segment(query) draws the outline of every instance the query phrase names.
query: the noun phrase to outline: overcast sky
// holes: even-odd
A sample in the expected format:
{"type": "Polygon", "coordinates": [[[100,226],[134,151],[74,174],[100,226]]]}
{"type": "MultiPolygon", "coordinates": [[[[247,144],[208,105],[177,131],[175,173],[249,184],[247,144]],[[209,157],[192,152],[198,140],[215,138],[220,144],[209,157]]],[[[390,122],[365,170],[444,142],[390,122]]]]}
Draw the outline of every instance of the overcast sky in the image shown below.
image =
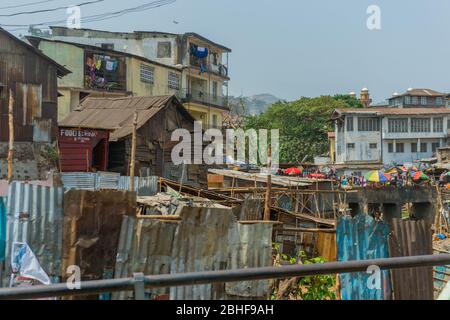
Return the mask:
{"type": "MultiPolygon", "coordinates": [[[[450,0],[338,0],[177,0],[176,3],[143,12],[132,13],[110,20],[85,24],[81,27],[117,31],[152,30],[180,33],[192,31],[203,35],[232,49],[229,68],[231,76],[230,90],[233,95],[251,95],[261,93],[271,93],[281,98],[291,100],[304,96],[312,96],[358,91],[363,87],[369,88],[375,102],[385,99],[396,91],[401,92],[410,87],[426,87],[450,93],[450,18],[450,0]],[[365,22],[369,16],[366,12],[369,5],[378,5],[381,10],[381,30],[370,31],[365,22]]],[[[118,10],[146,3],[151,0],[105,0],[100,3],[82,7],[82,15],[89,15],[118,10]]],[[[8,18],[0,17],[0,24],[24,24],[63,19],[67,16],[64,10],[54,12],[8,18]]],[[[53,0],[45,4],[18,8],[0,9],[0,14],[36,10],[80,3],[93,0],[53,0]]],[[[39,0],[0,0],[0,7],[35,2],[39,0]]],[[[16,30],[16,35],[25,31],[16,30]]]]}

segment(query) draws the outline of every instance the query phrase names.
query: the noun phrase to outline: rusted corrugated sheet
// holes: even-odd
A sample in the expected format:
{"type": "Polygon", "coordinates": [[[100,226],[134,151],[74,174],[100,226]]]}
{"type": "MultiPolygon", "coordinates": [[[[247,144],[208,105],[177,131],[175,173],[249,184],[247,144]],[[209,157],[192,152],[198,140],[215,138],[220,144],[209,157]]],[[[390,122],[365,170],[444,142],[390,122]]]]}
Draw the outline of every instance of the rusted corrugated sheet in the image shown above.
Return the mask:
{"type": "MultiPolygon", "coordinates": [[[[174,260],[171,266],[171,273],[179,273],[199,271],[205,271],[222,270],[227,269],[228,253],[228,243],[229,231],[236,219],[230,208],[226,208],[184,207],[180,214],[182,222],[176,232],[172,255],[174,260]],[[203,229],[205,232],[198,232],[203,229]]],[[[225,297],[224,283],[191,286],[175,287],[170,288],[170,298],[174,300],[180,300],[185,299],[189,300],[220,299],[225,297]]]]}
{"type": "Polygon", "coordinates": [[[318,253],[324,260],[328,262],[331,261],[336,261],[337,256],[336,251],[336,234],[334,233],[329,233],[319,232],[317,235],[317,249],[318,253]]]}
{"type": "Polygon", "coordinates": [[[110,272],[114,269],[121,226],[123,216],[127,215],[134,216],[136,211],[136,200],[135,193],[125,191],[107,190],[90,191],[84,190],[68,190],[64,196],[64,222],[62,264],[62,270],[66,270],[69,265],[76,265],[80,266],[83,280],[101,279],[105,273],[110,272]]]}
{"type": "MultiPolygon", "coordinates": [[[[389,227],[385,222],[379,221],[375,221],[371,216],[364,214],[358,214],[353,218],[349,216],[342,216],[338,218],[337,228],[336,232],[338,261],[342,261],[363,260],[385,258],[389,257],[388,248],[388,243],[389,227]]],[[[370,289],[367,284],[369,279],[370,274],[362,272],[354,273],[346,273],[340,274],[341,290],[341,294],[342,300],[385,300],[390,299],[391,293],[390,278],[389,271],[383,270],[381,276],[381,289],[370,289]]]]}
{"type": "MultiPolygon", "coordinates": [[[[161,219],[149,219],[144,216],[123,218],[117,256],[115,278],[131,276],[135,272],[143,272],[147,274],[160,274],[229,269],[244,267],[258,267],[271,265],[271,247],[272,225],[258,222],[251,224],[239,224],[233,214],[231,209],[222,206],[208,207],[183,207],[178,221],[168,221],[161,219]]],[[[230,285],[226,292],[224,283],[215,284],[179,287],[152,289],[145,290],[154,298],[158,295],[167,294],[170,299],[225,299],[229,297],[236,298],[264,298],[268,292],[268,284],[264,281],[257,281],[254,286],[249,287],[247,282],[230,285]]],[[[121,298],[132,298],[133,293],[121,293],[112,295],[114,299],[121,298]]]]}
{"type": "MultiPolygon", "coordinates": [[[[227,269],[234,269],[258,267],[266,267],[272,265],[272,223],[256,222],[251,224],[243,224],[239,223],[235,224],[236,228],[231,229],[234,231],[230,236],[229,259],[227,269]]],[[[269,280],[261,280],[257,281],[245,281],[225,283],[227,298],[234,299],[267,299],[269,294],[269,280]]]]}
{"type": "MultiPolygon", "coordinates": [[[[10,261],[11,247],[13,242],[26,242],[34,252],[40,263],[43,268],[55,283],[60,276],[61,264],[62,233],[63,219],[63,188],[53,187],[46,187],[18,182],[14,182],[10,184],[7,206],[6,255],[6,261],[10,261]]],[[[6,263],[5,271],[3,279],[3,284],[7,284],[10,271],[10,264],[6,263]]]]}
{"type": "Polygon", "coordinates": [[[50,142],[53,140],[51,139],[52,133],[52,119],[35,119],[33,122],[33,141],[36,142],[50,142]]]}
{"type": "MultiPolygon", "coordinates": [[[[389,237],[389,251],[391,257],[423,255],[429,255],[433,253],[432,246],[432,233],[430,224],[424,220],[414,221],[397,219],[393,219],[391,223],[392,234],[389,237]]],[[[432,267],[422,267],[420,268],[396,269],[391,270],[394,300],[433,300],[433,276],[432,267]]]]}
{"type": "Polygon", "coordinates": [[[243,201],[241,205],[237,207],[239,211],[239,215],[238,213],[239,220],[262,220],[263,211],[264,209],[263,204],[263,200],[261,199],[254,199],[248,198],[243,201]]]}
{"type": "MultiPolygon", "coordinates": [[[[139,218],[124,215],[122,223],[120,238],[118,246],[115,270],[115,278],[127,277],[132,275],[135,272],[142,272],[147,275],[164,274],[169,274],[172,261],[172,252],[175,233],[179,223],[178,221],[166,221],[153,219],[139,218]]],[[[154,298],[156,296],[169,294],[169,288],[156,288],[145,290],[149,297],[154,298]]],[[[133,299],[133,292],[120,292],[113,294],[113,299],[133,299]]]]}

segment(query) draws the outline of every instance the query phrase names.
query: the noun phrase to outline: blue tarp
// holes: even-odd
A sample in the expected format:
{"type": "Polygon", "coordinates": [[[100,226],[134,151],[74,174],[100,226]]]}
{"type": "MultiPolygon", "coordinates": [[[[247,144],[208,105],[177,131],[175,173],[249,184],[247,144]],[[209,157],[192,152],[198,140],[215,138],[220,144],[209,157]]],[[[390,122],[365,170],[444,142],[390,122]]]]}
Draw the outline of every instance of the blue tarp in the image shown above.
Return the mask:
{"type": "MultiPolygon", "coordinates": [[[[385,222],[375,221],[371,216],[364,214],[358,214],[353,218],[349,216],[339,217],[337,225],[336,235],[337,239],[337,249],[338,261],[346,261],[361,260],[385,258],[389,257],[388,243],[389,227],[385,222]]],[[[369,289],[368,281],[371,274],[364,272],[340,274],[341,290],[342,300],[387,300],[391,298],[391,294],[390,275],[388,269],[381,272],[381,284],[380,289],[369,289]]]]}
{"type": "Polygon", "coordinates": [[[6,235],[6,207],[5,202],[6,204],[6,198],[0,197],[0,262],[5,260],[5,255],[6,235]]]}

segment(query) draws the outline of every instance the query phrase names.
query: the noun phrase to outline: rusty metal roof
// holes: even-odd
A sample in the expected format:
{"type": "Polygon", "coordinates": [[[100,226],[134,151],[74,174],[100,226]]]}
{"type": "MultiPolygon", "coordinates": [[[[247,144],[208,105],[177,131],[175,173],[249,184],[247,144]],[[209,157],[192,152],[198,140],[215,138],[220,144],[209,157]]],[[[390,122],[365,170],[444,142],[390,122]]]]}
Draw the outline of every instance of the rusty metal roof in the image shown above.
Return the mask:
{"type": "Polygon", "coordinates": [[[128,97],[109,98],[97,97],[89,97],[82,101],[78,107],[63,120],[59,124],[60,127],[70,127],[111,130],[110,140],[114,141],[132,134],[133,119],[135,110],[138,114],[138,129],[142,126],[156,114],[166,107],[174,103],[180,112],[189,119],[195,121],[192,117],[177,99],[175,96],[168,95],[164,96],[128,97]]]}

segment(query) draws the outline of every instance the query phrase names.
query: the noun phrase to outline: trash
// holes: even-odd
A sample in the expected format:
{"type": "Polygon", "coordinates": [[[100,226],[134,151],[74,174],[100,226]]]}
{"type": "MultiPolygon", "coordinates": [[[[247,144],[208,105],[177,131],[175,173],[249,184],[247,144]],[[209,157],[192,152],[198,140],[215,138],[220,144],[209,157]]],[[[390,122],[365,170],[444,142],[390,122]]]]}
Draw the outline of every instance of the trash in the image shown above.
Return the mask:
{"type": "Polygon", "coordinates": [[[12,246],[11,262],[12,272],[11,276],[10,287],[16,286],[20,286],[24,281],[27,283],[31,282],[34,284],[32,280],[35,280],[39,282],[39,284],[50,285],[51,282],[50,279],[46,273],[42,268],[38,260],[33,252],[30,247],[26,243],[14,242],[12,246]]]}

